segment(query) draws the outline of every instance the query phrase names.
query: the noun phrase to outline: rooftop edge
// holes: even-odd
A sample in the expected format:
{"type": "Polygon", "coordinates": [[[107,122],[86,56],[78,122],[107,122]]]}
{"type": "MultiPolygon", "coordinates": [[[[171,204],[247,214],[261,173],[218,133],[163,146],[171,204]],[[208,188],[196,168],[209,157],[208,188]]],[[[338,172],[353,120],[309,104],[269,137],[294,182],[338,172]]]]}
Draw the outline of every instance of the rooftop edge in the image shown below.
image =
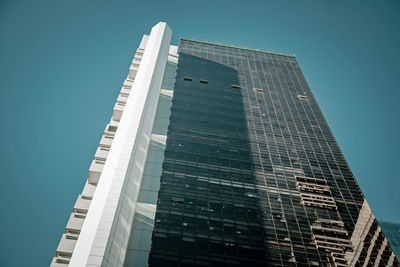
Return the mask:
{"type": "Polygon", "coordinates": [[[295,58],[295,54],[289,54],[280,52],[276,52],[268,50],[252,48],[245,47],[232,45],[228,44],[214,42],[202,40],[200,40],[192,38],[181,37],[180,40],[191,41],[204,43],[214,45],[229,47],[234,48],[247,50],[251,51],[262,52],[271,54],[284,56],[291,57],[295,58]]]}

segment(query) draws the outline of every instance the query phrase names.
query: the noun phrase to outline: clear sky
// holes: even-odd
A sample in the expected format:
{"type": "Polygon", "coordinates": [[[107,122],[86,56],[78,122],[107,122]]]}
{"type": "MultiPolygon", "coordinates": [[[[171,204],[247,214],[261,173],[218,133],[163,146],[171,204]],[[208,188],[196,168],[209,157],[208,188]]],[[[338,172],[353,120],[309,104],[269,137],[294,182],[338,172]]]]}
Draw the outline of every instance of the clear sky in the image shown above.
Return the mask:
{"type": "Polygon", "coordinates": [[[167,22],[174,32],[172,44],[178,45],[180,36],[295,54],[309,84],[352,170],[378,219],[400,222],[399,136],[400,124],[399,91],[400,1],[331,1],[327,0],[227,1],[157,1],[54,0],[34,1],[0,0],[0,60],[1,172],[0,198],[2,206],[0,225],[2,236],[0,244],[0,266],[46,266],[50,263],[77,196],[81,191],[87,177],[87,171],[106,124],[112,114],[112,108],[142,35],[149,32],[152,26],[161,20],[167,22]]]}

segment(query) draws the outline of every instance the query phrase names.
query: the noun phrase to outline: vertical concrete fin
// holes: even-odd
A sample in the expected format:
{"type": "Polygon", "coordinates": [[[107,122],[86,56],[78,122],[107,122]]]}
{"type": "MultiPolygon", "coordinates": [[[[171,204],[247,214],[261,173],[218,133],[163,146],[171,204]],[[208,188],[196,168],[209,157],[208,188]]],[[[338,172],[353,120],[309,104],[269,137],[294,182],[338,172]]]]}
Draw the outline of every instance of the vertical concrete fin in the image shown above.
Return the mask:
{"type": "Polygon", "coordinates": [[[169,49],[172,32],[166,23],[161,22],[154,26],[148,38],[141,63],[139,67],[123,112],[110,150],[99,180],[89,209],[71,259],[70,266],[83,266],[87,265],[96,266],[106,265],[111,260],[107,257],[112,257],[112,265],[117,266],[118,260],[112,251],[123,252],[126,248],[127,242],[123,237],[125,231],[129,231],[135,209],[137,196],[139,190],[156,110],[169,49]],[[136,153],[140,153],[141,157],[135,157],[136,153]],[[125,198],[129,195],[129,200],[125,198]]]}

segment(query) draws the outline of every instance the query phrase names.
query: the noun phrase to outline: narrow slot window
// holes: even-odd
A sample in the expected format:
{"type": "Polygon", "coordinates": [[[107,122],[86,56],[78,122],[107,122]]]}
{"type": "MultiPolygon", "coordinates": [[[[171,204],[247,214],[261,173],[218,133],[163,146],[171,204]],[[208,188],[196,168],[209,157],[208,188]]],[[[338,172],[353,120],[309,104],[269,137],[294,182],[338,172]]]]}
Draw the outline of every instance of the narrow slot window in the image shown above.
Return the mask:
{"type": "Polygon", "coordinates": [[[69,260],[59,259],[58,260],[57,258],[56,263],[63,264],[69,264],[69,260]]]}
{"type": "Polygon", "coordinates": [[[200,83],[207,84],[208,84],[208,81],[206,80],[200,80],[200,83]]]}
{"type": "Polygon", "coordinates": [[[182,78],[186,81],[192,81],[192,78],[188,77],[187,77],[182,78]]]}
{"type": "Polygon", "coordinates": [[[171,202],[179,204],[183,204],[184,202],[184,198],[176,197],[172,197],[171,202]]]}

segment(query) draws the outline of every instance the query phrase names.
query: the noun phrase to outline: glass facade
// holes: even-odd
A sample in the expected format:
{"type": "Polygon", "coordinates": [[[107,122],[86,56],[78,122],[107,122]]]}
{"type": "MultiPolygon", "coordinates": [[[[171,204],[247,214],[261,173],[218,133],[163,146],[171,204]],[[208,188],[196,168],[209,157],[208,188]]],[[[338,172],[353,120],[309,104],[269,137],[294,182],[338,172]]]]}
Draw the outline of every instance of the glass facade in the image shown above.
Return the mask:
{"type": "Polygon", "coordinates": [[[400,266],[378,225],[309,88],[294,56],[247,49],[187,39],[182,39],[161,177],[148,266],[400,266]]]}
{"type": "Polygon", "coordinates": [[[379,222],[387,239],[390,244],[392,249],[396,256],[400,256],[400,223],[383,222],[379,222]]]}
{"type": "Polygon", "coordinates": [[[168,122],[168,117],[170,112],[175,79],[176,67],[176,63],[168,61],[166,65],[161,92],[158,103],[156,116],[150,140],[149,149],[141,183],[134,216],[127,250],[123,266],[146,266],[148,261],[151,243],[151,237],[153,229],[155,212],[157,201],[157,196],[159,188],[161,171],[165,146],[165,138],[167,134],[168,122]]]}

